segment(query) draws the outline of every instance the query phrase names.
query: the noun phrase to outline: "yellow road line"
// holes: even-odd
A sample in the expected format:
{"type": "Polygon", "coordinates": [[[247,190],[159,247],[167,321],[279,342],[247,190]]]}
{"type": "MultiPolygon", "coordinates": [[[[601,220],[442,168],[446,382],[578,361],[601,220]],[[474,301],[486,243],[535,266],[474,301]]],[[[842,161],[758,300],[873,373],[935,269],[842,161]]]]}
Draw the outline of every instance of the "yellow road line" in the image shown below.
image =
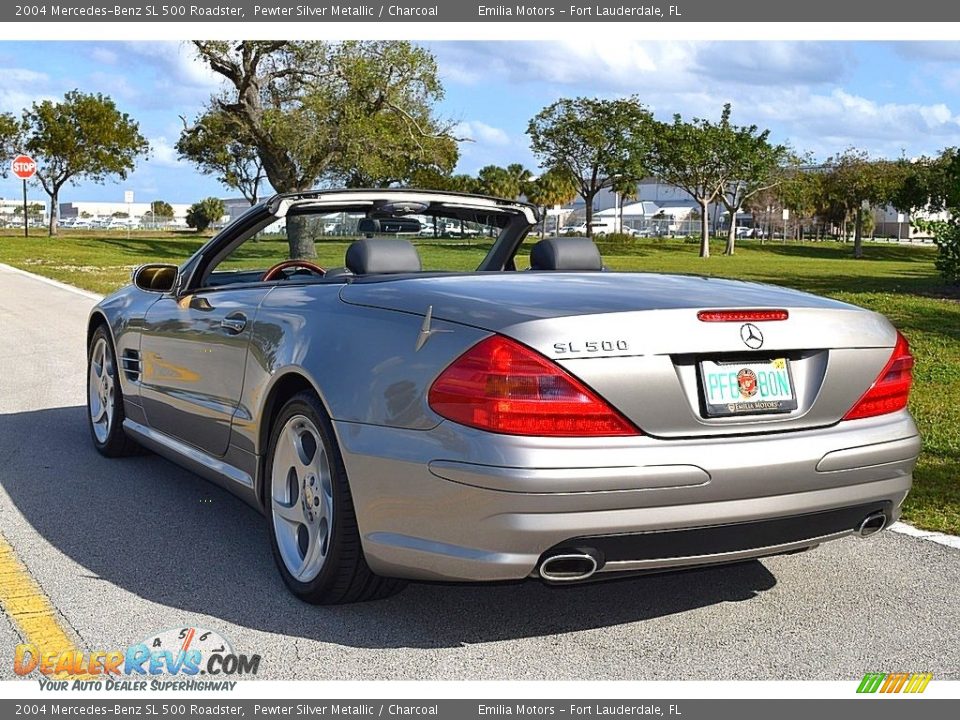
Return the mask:
{"type": "MultiPolygon", "coordinates": [[[[79,652],[70,636],[63,628],[57,612],[46,595],[17,556],[4,536],[0,533],[0,605],[18,629],[24,642],[33,645],[42,656],[51,652],[57,655],[67,652],[75,653],[79,652]]],[[[59,673],[58,678],[82,679],[90,676],[59,673]]]]}

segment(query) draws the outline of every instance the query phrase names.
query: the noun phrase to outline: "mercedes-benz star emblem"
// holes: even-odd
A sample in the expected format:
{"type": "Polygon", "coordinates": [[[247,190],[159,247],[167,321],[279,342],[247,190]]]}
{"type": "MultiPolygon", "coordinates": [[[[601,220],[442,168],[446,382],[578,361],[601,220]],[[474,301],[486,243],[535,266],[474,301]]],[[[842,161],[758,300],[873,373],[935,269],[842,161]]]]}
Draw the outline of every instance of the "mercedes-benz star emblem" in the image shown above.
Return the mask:
{"type": "Polygon", "coordinates": [[[741,326],[740,332],[740,336],[745,345],[752,349],[758,349],[762,346],[764,341],[762,333],[756,325],[748,323],[741,326]]]}

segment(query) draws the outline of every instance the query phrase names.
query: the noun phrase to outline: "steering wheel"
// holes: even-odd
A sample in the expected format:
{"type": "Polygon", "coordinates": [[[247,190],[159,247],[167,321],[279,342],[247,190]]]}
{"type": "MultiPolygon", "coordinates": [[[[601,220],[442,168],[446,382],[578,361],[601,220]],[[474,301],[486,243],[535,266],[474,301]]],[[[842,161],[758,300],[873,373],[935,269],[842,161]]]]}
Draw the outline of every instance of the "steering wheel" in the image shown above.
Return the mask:
{"type": "Polygon", "coordinates": [[[292,259],[275,264],[264,273],[261,278],[261,282],[271,281],[276,279],[282,274],[284,270],[295,267],[305,269],[319,276],[323,276],[326,271],[323,267],[309,261],[300,259],[292,259]]]}

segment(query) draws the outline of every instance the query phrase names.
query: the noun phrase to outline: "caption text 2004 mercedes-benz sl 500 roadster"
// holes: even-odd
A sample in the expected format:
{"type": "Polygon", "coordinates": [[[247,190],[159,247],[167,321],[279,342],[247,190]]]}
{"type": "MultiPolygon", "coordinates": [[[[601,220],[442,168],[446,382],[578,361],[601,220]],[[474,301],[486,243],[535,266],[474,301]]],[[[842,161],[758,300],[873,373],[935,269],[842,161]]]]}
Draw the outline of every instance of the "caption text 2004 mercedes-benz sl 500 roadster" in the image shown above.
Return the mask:
{"type": "Polygon", "coordinates": [[[294,594],[313,603],[338,603],[383,597],[402,587],[402,580],[491,581],[537,577],[556,584],[690,566],[730,562],[806,549],[835,538],[876,533],[898,518],[921,443],[906,408],[913,362],[906,341],[883,316],[844,303],[778,287],[693,276],[608,272],[589,238],[527,239],[539,217],[524,203],[450,193],[377,189],[277,195],[230,224],[183,265],[146,265],[136,269],[133,284],[98,303],[89,320],[89,423],[94,444],[109,457],[144,446],[226,487],[265,513],[279,571],[294,594]],[[342,268],[324,269],[307,260],[287,259],[292,240],[352,238],[342,268]],[[412,237],[432,245],[437,258],[489,248],[476,272],[425,271],[412,237]]]}

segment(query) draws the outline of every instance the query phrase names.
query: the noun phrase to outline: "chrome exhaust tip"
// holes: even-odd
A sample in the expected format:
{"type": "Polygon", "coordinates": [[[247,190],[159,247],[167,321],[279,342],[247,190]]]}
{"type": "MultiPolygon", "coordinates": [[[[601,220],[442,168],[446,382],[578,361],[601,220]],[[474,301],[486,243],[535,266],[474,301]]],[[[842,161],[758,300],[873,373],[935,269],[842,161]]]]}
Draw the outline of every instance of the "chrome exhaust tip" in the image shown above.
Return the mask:
{"type": "Polygon", "coordinates": [[[540,577],[544,580],[553,583],[561,583],[582,581],[591,577],[598,569],[597,559],[586,553],[564,553],[547,557],[541,564],[539,570],[540,577]]]}
{"type": "Polygon", "coordinates": [[[868,515],[860,524],[856,530],[857,535],[862,538],[868,537],[884,529],[887,524],[887,517],[885,513],[881,511],[877,511],[868,515]]]}

